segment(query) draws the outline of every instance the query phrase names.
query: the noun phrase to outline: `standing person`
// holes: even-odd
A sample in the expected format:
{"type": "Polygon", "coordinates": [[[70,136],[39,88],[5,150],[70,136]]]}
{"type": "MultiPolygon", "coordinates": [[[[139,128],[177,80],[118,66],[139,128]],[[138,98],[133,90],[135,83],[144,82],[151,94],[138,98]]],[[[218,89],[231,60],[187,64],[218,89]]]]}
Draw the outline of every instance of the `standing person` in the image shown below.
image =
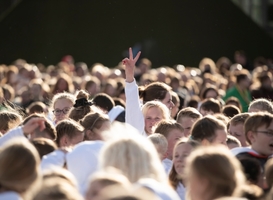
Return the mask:
{"type": "MultiPolygon", "coordinates": [[[[156,107],[160,107],[162,109],[159,109],[154,106],[147,110],[143,115],[141,105],[139,99],[139,94],[138,87],[134,78],[135,65],[140,55],[139,51],[134,59],[131,47],[129,49],[129,58],[126,58],[122,61],[125,66],[126,83],[125,87],[126,103],[126,123],[130,124],[134,127],[143,135],[147,135],[151,134],[151,127],[155,126],[155,124],[159,123],[163,119],[164,119],[166,115],[170,116],[170,112],[163,106],[159,106],[160,104],[156,107]],[[151,121],[152,125],[148,123],[151,121]]],[[[157,101],[163,103],[170,111],[174,105],[172,101],[172,98],[170,93],[171,89],[166,83],[155,82],[146,86],[142,92],[141,95],[144,106],[147,102],[155,100],[153,104],[159,104],[155,102],[157,101]]]]}
{"type": "Polygon", "coordinates": [[[170,172],[169,176],[169,180],[172,187],[175,189],[179,196],[181,200],[184,200],[186,195],[185,180],[183,180],[184,174],[185,162],[186,164],[186,159],[190,154],[198,145],[198,143],[192,140],[193,141],[188,141],[188,139],[184,138],[179,140],[176,144],[174,148],[173,155],[173,165],[170,172]]]}
{"type": "Polygon", "coordinates": [[[251,83],[250,75],[249,71],[245,70],[238,71],[236,75],[236,85],[233,87],[227,90],[225,97],[222,99],[225,101],[230,97],[237,97],[240,102],[242,106],[242,112],[247,112],[248,110],[248,106],[252,99],[250,94],[249,87],[251,83]]]}

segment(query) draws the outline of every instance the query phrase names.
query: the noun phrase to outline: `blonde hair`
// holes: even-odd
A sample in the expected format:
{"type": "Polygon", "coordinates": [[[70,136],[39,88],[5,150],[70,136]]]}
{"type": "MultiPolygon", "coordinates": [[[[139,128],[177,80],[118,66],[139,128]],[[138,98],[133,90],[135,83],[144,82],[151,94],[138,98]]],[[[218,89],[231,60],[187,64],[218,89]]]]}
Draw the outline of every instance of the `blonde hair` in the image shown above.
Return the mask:
{"type": "Polygon", "coordinates": [[[74,95],[67,92],[61,92],[63,93],[58,93],[53,96],[52,101],[52,105],[53,109],[54,109],[56,101],[59,100],[64,99],[68,99],[66,100],[71,101],[71,103],[73,106],[76,100],[76,97],[74,95]]]}
{"type": "Polygon", "coordinates": [[[158,151],[158,152],[160,155],[164,155],[167,151],[168,147],[168,142],[165,136],[159,133],[155,133],[150,135],[149,134],[148,138],[154,145],[158,151]]]}
{"type": "Polygon", "coordinates": [[[169,119],[170,117],[170,112],[166,106],[166,104],[165,106],[162,102],[154,100],[155,101],[149,101],[145,103],[142,107],[142,112],[145,117],[147,113],[150,108],[155,107],[159,108],[161,111],[163,120],[164,119],[169,119]]]}
{"type": "MultiPolygon", "coordinates": [[[[124,127],[123,133],[118,133],[125,136],[121,137],[108,141],[103,148],[101,152],[99,162],[102,169],[104,169],[107,167],[113,167],[118,169],[123,172],[129,181],[133,183],[137,181],[141,178],[145,178],[151,177],[160,182],[166,181],[166,178],[164,170],[156,151],[155,147],[153,145],[150,141],[143,137],[138,135],[128,135],[136,131],[128,127],[124,127]],[[126,133],[127,135],[123,134],[126,133]]],[[[112,128],[111,133],[113,134],[118,131],[112,128]]]]}
{"type": "MultiPolygon", "coordinates": [[[[186,162],[185,172],[186,184],[191,179],[193,174],[199,178],[206,180],[208,184],[208,188],[206,190],[207,199],[213,199],[225,196],[229,196],[236,195],[241,186],[245,185],[245,177],[241,169],[241,166],[239,162],[231,153],[226,147],[218,145],[218,146],[204,146],[195,150],[195,151],[191,153],[186,162]]],[[[187,188],[188,193],[191,189],[191,188],[187,188]]],[[[186,186],[190,187],[190,185],[186,186]]]]}
{"type": "Polygon", "coordinates": [[[40,160],[38,153],[34,146],[26,139],[22,138],[18,139],[14,139],[11,141],[6,143],[1,147],[0,152],[0,189],[9,190],[14,191],[23,195],[35,185],[36,186],[41,177],[40,174],[40,168],[39,164],[40,160]]]}
{"type": "Polygon", "coordinates": [[[200,112],[196,109],[191,107],[186,107],[188,108],[184,108],[178,112],[177,117],[177,121],[178,123],[181,119],[186,117],[194,119],[198,119],[202,118],[202,116],[200,112]]]}
{"type": "Polygon", "coordinates": [[[167,138],[168,138],[170,131],[176,129],[182,132],[184,132],[184,130],[182,126],[180,124],[173,120],[162,120],[158,125],[156,129],[155,130],[156,133],[159,133],[163,135],[167,138]]]}
{"type": "Polygon", "coordinates": [[[263,98],[258,98],[260,99],[256,99],[251,102],[249,106],[248,110],[255,109],[259,111],[263,111],[268,112],[272,114],[273,114],[273,105],[271,101],[263,98]]]}

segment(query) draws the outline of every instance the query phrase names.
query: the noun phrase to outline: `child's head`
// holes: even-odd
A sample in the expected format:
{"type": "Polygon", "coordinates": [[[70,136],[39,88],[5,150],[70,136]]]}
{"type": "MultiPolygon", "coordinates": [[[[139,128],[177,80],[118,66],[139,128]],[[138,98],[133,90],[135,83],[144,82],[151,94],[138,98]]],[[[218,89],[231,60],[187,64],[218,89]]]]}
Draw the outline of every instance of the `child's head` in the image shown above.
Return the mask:
{"type": "Polygon", "coordinates": [[[84,132],[84,128],[77,122],[71,119],[65,119],[58,123],[56,127],[57,134],[57,138],[56,142],[59,147],[66,147],[73,146],[82,141],[83,141],[84,135],[83,130],[84,132]]]}
{"type": "Polygon", "coordinates": [[[100,108],[103,112],[108,113],[115,105],[114,101],[113,101],[112,97],[105,93],[98,93],[100,94],[96,94],[92,100],[94,104],[95,105],[100,108]]]}
{"type": "Polygon", "coordinates": [[[238,98],[234,97],[231,97],[229,98],[225,101],[226,106],[227,105],[233,105],[240,109],[240,111],[242,111],[242,107],[240,101],[239,102],[238,98]]]}
{"type": "Polygon", "coordinates": [[[55,117],[55,122],[57,123],[62,120],[68,118],[68,115],[70,110],[73,106],[76,99],[75,96],[69,93],[63,92],[65,93],[59,93],[53,96],[52,103],[53,112],[55,117]]]}
{"type": "Polygon", "coordinates": [[[199,110],[202,115],[205,116],[211,114],[220,113],[221,111],[221,105],[219,101],[215,99],[209,98],[211,99],[205,99],[202,103],[199,110]]]}
{"type": "Polygon", "coordinates": [[[261,111],[268,112],[272,114],[273,114],[273,103],[269,100],[261,98],[260,99],[256,99],[251,102],[248,109],[249,112],[257,112],[261,111]]]}
{"type": "Polygon", "coordinates": [[[233,105],[225,105],[222,109],[222,113],[226,116],[230,118],[234,117],[236,115],[241,113],[240,109],[237,107],[233,105]]]}
{"type": "Polygon", "coordinates": [[[186,139],[188,138],[181,138],[176,144],[174,148],[173,157],[173,165],[170,172],[169,177],[170,184],[172,185],[175,190],[177,187],[179,182],[183,182],[182,181],[184,174],[185,163],[186,159],[195,148],[199,145],[198,142],[191,140],[186,139]]]}
{"type": "Polygon", "coordinates": [[[220,146],[206,146],[198,149],[191,153],[187,159],[186,163],[185,172],[185,178],[187,190],[190,199],[201,199],[205,200],[214,199],[227,196],[232,196],[236,191],[239,187],[245,183],[245,179],[239,162],[231,153],[226,147],[220,146]]]}
{"type": "Polygon", "coordinates": [[[170,113],[166,106],[162,103],[159,101],[150,101],[146,103],[145,103],[142,108],[142,112],[144,116],[145,124],[145,132],[148,134],[154,133],[154,130],[156,126],[161,120],[165,120],[169,119],[170,113]]]}
{"type": "Polygon", "coordinates": [[[37,101],[32,103],[26,108],[27,115],[30,115],[36,113],[42,113],[47,114],[48,110],[47,106],[42,102],[41,101],[37,101]]]}
{"type": "Polygon", "coordinates": [[[57,146],[55,142],[51,140],[46,138],[43,138],[39,137],[41,138],[36,138],[32,140],[31,141],[31,142],[34,146],[38,152],[40,156],[41,160],[43,156],[48,154],[52,152],[57,149],[57,146]]]}
{"type": "Polygon", "coordinates": [[[247,142],[251,145],[252,149],[259,153],[260,154],[265,156],[269,156],[273,154],[273,115],[269,113],[265,112],[260,112],[262,113],[256,113],[248,117],[245,122],[244,127],[245,134],[247,142]]]}
{"type": "Polygon", "coordinates": [[[165,136],[161,134],[157,133],[156,133],[149,135],[148,138],[154,145],[158,153],[161,160],[165,159],[167,156],[168,142],[165,136]]]}
{"type": "Polygon", "coordinates": [[[195,140],[199,142],[204,145],[211,144],[222,144],[226,145],[227,134],[226,125],[221,121],[217,119],[213,116],[206,116],[196,121],[196,122],[192,128],[191,135],[191,139],[195,140]]]}
{"type": "Polygon", "coordinates": [[[166,105],[168,109],[171,109],[173,106],[172,97],[170,93],[171,89],[171,87],[164,83],[160,82],[155,82],[146,86],[141,92],[140,96],[143,100],[143,102],[144,104],[148,102],[149,101],[157,100],[161,102],[166,105]]]}
{"type": "Polygon", "coordinates": [[[239,140],[235,137],[231,135],[227,135],[227,145],[229,149],[232,149],[237,147],[241,147],[241,144],[239,140]]]}
{"type": "Polygon", "coordinates": [[[244,128],[244,124],[246,120],[250,115],[249,113],[242,113],[237,115],[236,115],[232,118],[231,118],[229,122],[229,126],[228,130],[229,134],[230,134],[238,139],[243,147],[246,146],[248,146],[245,135],[244,128]]]}
{"type": "Polygon", "coordinates": [[[85,116],[80,122],[80,123],[84,128],[85,141],[86,140],[103,140],[102,132],[107,130],[109,129],[111,124],[108,116],[102,113],[96,112],[92,113],[90,113],[85,116]]]}
{"type": "Polygon", "coordinates": [[[202,116],[197,109],[190,107],[186,107],[188,108],[183,108],[182,111],[181,109],[177,115],[177,122],[183,127],[184,131],[184,136],[187,137],[190,135],[190,132],[194,123],[199,119],[203,117],[202,116]]]}
{"type": "Polygon", "coordinates": [[[174,121],[170,120],[162,120],[158,125],[155,131],[157,133],[159,133],[165,136],[168,142],[167,158],[171,160],[173,159],[173,149],[176,143],[180,138],[184,137],[183,129],[181,125],[178,123],[174,121]]]}
{"type": "Polygon", "coordinates": [[[35,185],[36,181],[40,180],[40,165],[39,167],[40,159],[38,153],[32,144],[27,140],[23,138],[15,139],[11,141],[6,143],[1,147],[0,152],[0,181],[1,189],[13,191],[22,194],[28,190],[35,185]]]}
{"type": "Polygon", "coordinates": [[[8,111],[1,111],[0,114],[0,122],[1,120],[0,127],[0,131],[3,135],[4,134],[10,130],[10,129],[14,128],[20,124],[22,120],[22,116],[14,112],[8,111]]]}

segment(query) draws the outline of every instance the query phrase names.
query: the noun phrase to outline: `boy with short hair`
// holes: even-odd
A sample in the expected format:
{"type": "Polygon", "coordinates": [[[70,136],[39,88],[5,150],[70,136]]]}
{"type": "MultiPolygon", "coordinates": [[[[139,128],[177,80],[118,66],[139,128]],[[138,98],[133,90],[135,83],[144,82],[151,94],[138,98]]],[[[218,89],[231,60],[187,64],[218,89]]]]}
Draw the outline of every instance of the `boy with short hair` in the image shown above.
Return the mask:
{"type": "Polygon", "coordinates": [[[161,160],[162,162],[167,156],[168,142],[165,136],[161,134],[157,133],[156,133],[149,135],[148,138],[154,145],[158,153],[161,160]]]}

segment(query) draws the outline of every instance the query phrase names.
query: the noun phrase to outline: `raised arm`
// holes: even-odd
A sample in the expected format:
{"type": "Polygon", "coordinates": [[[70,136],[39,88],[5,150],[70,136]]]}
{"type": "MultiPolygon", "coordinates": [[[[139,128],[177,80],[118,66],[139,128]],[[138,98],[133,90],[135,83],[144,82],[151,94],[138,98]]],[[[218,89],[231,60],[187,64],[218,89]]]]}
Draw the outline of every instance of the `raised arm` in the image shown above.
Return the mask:
{"type": "Polygon", "coordinates": [[[130,124],[131,125],[138,130],[140,134],[145,135],[144,126],[145,128],[144,118],[143,114],[141,110],[141,106],[139,100],[138,86],[137,85],[134,78],[135,65],[141,53],[139,51],[135,58],[133,58],[132,48],[129,48],[129,58],[125,58],[122,62],[125,67],[125,71],[126,81],[125,86],[126,106],[125,118],[126,123],[130,124]]]}

